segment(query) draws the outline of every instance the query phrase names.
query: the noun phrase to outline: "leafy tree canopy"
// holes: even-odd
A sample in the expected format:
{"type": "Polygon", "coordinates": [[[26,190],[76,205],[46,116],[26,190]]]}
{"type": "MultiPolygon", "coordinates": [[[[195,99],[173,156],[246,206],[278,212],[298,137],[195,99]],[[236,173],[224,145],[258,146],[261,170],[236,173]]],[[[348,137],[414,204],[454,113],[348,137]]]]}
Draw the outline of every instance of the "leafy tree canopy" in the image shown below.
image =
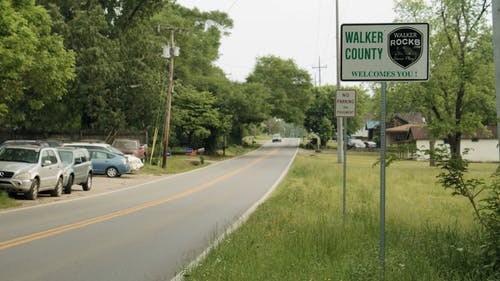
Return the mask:
{"type": "Polygon", "coordinates": [[[191,87],[178,86],[172,101],[172,124],[174,125],[177,138],[182,144],[186,144],[192,147],[196,148],[204,146],[205,141],[211,136],[211,128],[217,128],[219,125],[219,113],[215,107],[215,99],[211,93],[207,92],[200,92],[191,87]]]}
{"type": "Polygon", "coordinates": [[[64,48],[62,37],[51,32],[52,22],[50,16],[44,8],[36,5],[34,0],[14,1],[6,0],[0,2],[0,120],[7,128],[14,129],[36,126],[28,117],[42,109],[49,103],[60,100],[67,92],[67,83],[74,78],[74,54],[64,48]]]}
{"type": "Polygon", "coordinates": [[[271,114],[277,117],[282,118],[286,121],[298,124],[302,124],[305,117],[305,112],[311,100],[311,88],[312,90],[311,78],[307,71],[299,68],[292,59],[285,60],[275,56],[258,57],[254,71],[247,77],[247,82],[252,83],[261,83],[271,90],[271,95],[268,102],[272,105],[271,114]]]}
{"type": "Polygon", "coordinates": [[[416,84],[411,83],[390,87],[389,95],[392,95],[397,102],[405,101],[408,106],[412,104],[417,108],[421,109],[426,116],[432,133],[436,138],[442,137],[447,139],[452,152],[455,156],[460,156],[460,141],[464,133],[475,133],[478,129],[495,122],[495,104],[493,60],[491,28],[487,26],[486,17],[491,1],[485,0],[457,1],[445,0],[435,0],[430,3],[422,0],[402,0],[396,2],[396,9],[402,21],[427,21],[432,26],[430,44],[431,64],[430,69],[431,73],[429,82],[416,84]],[[406,96],[401,99],[402,94],[406,96]]]}

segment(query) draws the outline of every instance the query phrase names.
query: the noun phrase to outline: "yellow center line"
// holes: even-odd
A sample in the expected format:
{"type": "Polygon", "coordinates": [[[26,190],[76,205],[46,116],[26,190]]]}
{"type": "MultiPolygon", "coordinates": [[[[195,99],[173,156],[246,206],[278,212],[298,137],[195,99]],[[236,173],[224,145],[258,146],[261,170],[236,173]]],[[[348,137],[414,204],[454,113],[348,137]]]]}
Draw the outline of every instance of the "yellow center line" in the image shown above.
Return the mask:
{"type": "Polygon", "coordinates": [[[169,202],[188,196],[208,188],[225,179],[229,178],[250,168],[270,156],[276,153],[277,149],[274,150],[255,160],[243,167],[226,174],[193,188],[171,196],[157,200],[145,203],[125,209],[100,216],[88,219],[62,226],[39,232],[0,242],[0,250],[4,250],[13,247],[59,234],[69,231],[78,229],[87,226],[119,217],[153,207],[169,202]]]}

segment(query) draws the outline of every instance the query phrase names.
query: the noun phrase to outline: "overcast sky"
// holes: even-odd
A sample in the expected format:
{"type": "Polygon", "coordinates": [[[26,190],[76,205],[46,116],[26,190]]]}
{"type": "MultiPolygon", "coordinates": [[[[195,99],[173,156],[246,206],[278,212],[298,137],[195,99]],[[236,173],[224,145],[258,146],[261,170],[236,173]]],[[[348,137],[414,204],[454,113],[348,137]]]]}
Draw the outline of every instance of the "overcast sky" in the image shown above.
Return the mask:
{"type": "MultiPolygon", "coordinates": [[[[321,85],[336,84],[335,13],[335,0],[189,0],[178,0],[177,3],[190,8],[196,7],[203,11],[219,10],[227,13],[233,21],[234,25],[230,35],[223,38],[219,51],[220,57],[216,64],[223,69],[230,80],[239,81],[244,81],[255,65],[257,57],[271,55],[275,55],[285,59],[293,59],[300,68],[309,71],[316,85],[319,85],[319,58],[321,60],[321,80],[321,85]]],[[[395,16],[393,9],[393,0],[339,0],[339,14],[340,24],[347,23],[391,23],[395,16]]]]}

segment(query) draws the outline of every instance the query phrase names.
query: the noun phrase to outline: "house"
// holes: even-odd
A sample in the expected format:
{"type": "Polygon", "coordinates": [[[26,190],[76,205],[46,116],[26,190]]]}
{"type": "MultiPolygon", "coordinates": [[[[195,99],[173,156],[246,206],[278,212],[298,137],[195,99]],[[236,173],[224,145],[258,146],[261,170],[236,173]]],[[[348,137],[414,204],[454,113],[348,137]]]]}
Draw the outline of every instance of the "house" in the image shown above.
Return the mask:
{"type": "MultiPolygon", "coordinates": [[[[370,114],[363,117],[365,124],[364,128],[355,133],[353,136],[360,136],[359,138],[363,139],[374,140],[378,140],[380,135],[380,121],[375,119],[377,114],[370,114]]],[[[386,123],[386,128],[396,127],[408,124],[425,124],[425,120],[420,112],[411,112],[409,113],[397,113],[392,116],[389,122],[386,123]]]]}
{"type": "MultiPolygon", "coordinates": [[[[463,135],[461,142],[461,147],[462,155],[465,150],[468,150],[468,153],[464,155],[464,159],[475,162],[496,162],[500,160],[499,158],[497,132],[497,126],[487,126],[487,133],[482,132],[472,135],[463,135]]],[[[386,129],[386,142],[388,146],[415,145],[418,150],[415,155],[411,155],[407,154],[408,157],[414,157],[419,160],[426,160],[430,157],[423,152],[430,149],[430,143],[428,129],[425,125],[420,124],[406,124],[399,126],[386,129]]],[[[435,141],[435,148],[445,144],[444,140],[440,139],[435,141]]]]}

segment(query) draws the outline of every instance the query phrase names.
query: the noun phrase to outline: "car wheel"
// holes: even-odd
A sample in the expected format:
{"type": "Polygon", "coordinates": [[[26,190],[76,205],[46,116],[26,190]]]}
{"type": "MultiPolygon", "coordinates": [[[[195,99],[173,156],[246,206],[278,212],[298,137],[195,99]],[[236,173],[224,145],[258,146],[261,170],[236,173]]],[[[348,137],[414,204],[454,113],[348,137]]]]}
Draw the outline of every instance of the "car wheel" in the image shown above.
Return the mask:
{"type": "Polygon", "coordinates": [[[25,198],[29,200],[33,200],[37,199],[38,195],[39,187],[39,181],[36,177],[35,179],[33,179],[31,186],[29,190],[25,195],[25,198]]]}
{"type": "Polygon", "coordinates": [[[108,167],[105,172],[108,177],[115,177],[119,176],[119,174],[118,170],[114,167],[108,167]]]}
{"type": "Polygon", "coordinates": [[[92,187],[93,180],[92,178],[92,174],[90,171],[89,174],[88,174],[86,182],[83,184],[82,185],[83,190],[85,191],[89,191],[92,187]]]}
{"type": "Polygon", "coordinates": [[[64,193],[69,194],[71,194],[72,190],[72,186],[74,182],[74,177],[73,175],[69,175],[71,176],[69,177],[68,182],[66,186],[64,186],[64,193]]]}
{"type": "Polygon", "coordinates": [[[54,189],[51,193],[51,196],[56,197],[60,197],[62,195],[63,189],[63,180],[61,176],[58,180],[56,185],[54,189]]]}

